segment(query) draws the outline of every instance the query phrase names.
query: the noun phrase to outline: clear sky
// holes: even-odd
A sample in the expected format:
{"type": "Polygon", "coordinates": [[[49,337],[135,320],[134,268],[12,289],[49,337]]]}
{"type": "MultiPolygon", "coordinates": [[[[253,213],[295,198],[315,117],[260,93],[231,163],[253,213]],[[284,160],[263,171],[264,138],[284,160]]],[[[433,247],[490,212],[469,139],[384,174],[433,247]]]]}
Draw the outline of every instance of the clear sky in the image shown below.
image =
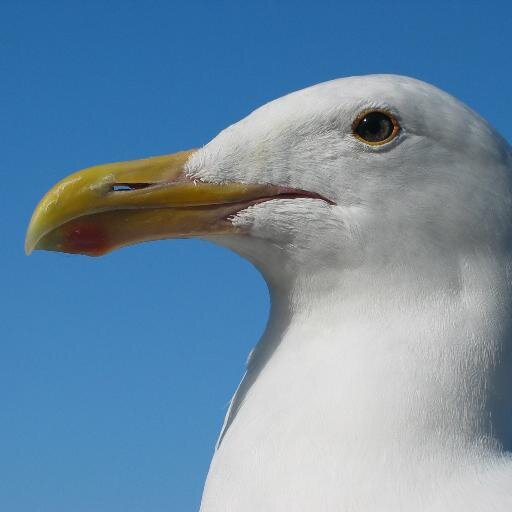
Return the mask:
{"type": "Polygon", "coordinates": [[[47,189],[70,172],[97,163],[138,158],[200,146],[263,103],[294,90],[337,77],[380,72],[405,74],[429,81],[454,94],[490,120],[508,140],[512,140],[512,67],[510,63],[511,2],[312,1],[308,2],[84,1],[2,1],[0,7],[0,225],[3,243],[0,255],[0,511],[10,512],[132,512],[196,511],[211,454],[229,400],[243,372],[245,359],[264,328],[269,306],[265,283],[251,265],[224,249],[199,241],[167,241],[131,247],[98,259],[40,252],[27,259],[23,253],[24,234],[33,208],[47,189]]]}

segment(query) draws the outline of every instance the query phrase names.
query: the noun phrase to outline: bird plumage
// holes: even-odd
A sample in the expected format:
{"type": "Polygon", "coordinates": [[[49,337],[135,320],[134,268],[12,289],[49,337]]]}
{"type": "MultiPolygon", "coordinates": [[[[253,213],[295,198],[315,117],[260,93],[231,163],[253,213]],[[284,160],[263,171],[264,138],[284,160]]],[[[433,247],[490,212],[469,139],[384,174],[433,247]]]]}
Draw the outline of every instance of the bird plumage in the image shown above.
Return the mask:
{"type": "Polygon", "coordinates": [[[233,400],[209,474],[201,508],[202,512],[277,510],[371,512],[378,510],[453,511],[512,510],[512,369],[510,253],[512,230],[512,160],[509,146],[484,120],[454,98],[430,85],[404,77],[384,75],[334,80],[273,101],[224,131],[189,160],[186,171],[196,179],[217,182],[271,183],[316,192],[335,202],[335,206],[311,199],[269,201],[239,212],[231,221],[249,231],[249,236],[215,236],[210,238],[249,259],[261,270],[269,285],[273,307],[267,331],[250,358],[246,375],[233,400]],[[371,147],[353,137],[352,123],[360,112],[377,108],[390,111],[400,121],[401,134],[387,145],[371,147]]]}

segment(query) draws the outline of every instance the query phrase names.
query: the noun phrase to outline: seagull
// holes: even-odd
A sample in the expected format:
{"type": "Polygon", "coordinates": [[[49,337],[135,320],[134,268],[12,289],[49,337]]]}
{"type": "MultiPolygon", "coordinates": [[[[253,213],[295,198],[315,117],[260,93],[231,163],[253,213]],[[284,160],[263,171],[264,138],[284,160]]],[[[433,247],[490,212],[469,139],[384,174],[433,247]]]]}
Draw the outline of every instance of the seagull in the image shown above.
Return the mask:
{"type": "Polygon", "coordinates": [[[512,505],[512,148],[485,120],[449,94],[416,79],[392,75],[371,75],[333,80],[285,96],[263,106],[225,130],[200,149],[129,162],[100,165],[75,173],[53,186],[35,209],[26,237],[26,252],[40,249],[99,256],[117,248],[144,241],[181,237],[198,237],[228,247],[253,263],[266,279],[271,295],[271,315],[264,335],[249,356],[245,374],[231,402],[214,452],[201,503],[201,512],[400,512],[510,512],[512,505]]]}

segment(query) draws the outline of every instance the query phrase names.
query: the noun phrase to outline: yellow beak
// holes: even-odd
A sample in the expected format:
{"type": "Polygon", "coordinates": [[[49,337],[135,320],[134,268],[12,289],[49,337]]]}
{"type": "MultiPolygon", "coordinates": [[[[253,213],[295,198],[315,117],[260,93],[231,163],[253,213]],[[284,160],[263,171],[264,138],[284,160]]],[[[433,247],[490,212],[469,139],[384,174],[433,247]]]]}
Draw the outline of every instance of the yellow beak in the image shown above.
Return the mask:
{"type": "Polygon", "coordinates": [[[25,250],[28,255],[35,249],[40,249],[98,256],[123,246],[151,240],[233,232],[238,231],[228,219],[233,214],[253,204],[281,196],[289,197],[292,190],[270,185],[214,184],[191,180],[184,174],[184,165],[193,151],[187,151],[135,161],[101,165],[83,170],[69,176],[54,186],[44,197],[34,211],[26,237],[25,250]]]}

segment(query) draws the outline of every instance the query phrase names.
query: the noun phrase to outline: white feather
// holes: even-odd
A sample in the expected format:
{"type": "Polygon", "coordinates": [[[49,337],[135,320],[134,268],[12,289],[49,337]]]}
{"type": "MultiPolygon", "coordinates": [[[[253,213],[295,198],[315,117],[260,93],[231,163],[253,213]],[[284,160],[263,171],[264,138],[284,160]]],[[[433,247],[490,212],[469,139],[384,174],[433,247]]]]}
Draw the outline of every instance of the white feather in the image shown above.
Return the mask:
{"type": "Polygon", "coordinates": [[[233,399],[211,467],[202,500],[201,512],[348,511],[509,512],[512,508],[512,327],[511,323],[512,159],[509,146],[479,116],[446,93],[415,79],[386,75],[339,79],[288,95],[261,108],[217,136],[188,162],[188,173],[196,179],[215,182],[269,183],[303,189],[326,196],[336,205],[313,199],[276,200],[253,206],[238,214],[231,222],[249,229],[250,235],[214,238],[252,261],[264,275],[271,291],[272,311],[266,333],[251,356],[245,377],[233,399]],[[352,135],[352,123],[359,113],[370,108],[388,109],[399,120],[402,130],[394,142],[373,148],[352,135]]]}

